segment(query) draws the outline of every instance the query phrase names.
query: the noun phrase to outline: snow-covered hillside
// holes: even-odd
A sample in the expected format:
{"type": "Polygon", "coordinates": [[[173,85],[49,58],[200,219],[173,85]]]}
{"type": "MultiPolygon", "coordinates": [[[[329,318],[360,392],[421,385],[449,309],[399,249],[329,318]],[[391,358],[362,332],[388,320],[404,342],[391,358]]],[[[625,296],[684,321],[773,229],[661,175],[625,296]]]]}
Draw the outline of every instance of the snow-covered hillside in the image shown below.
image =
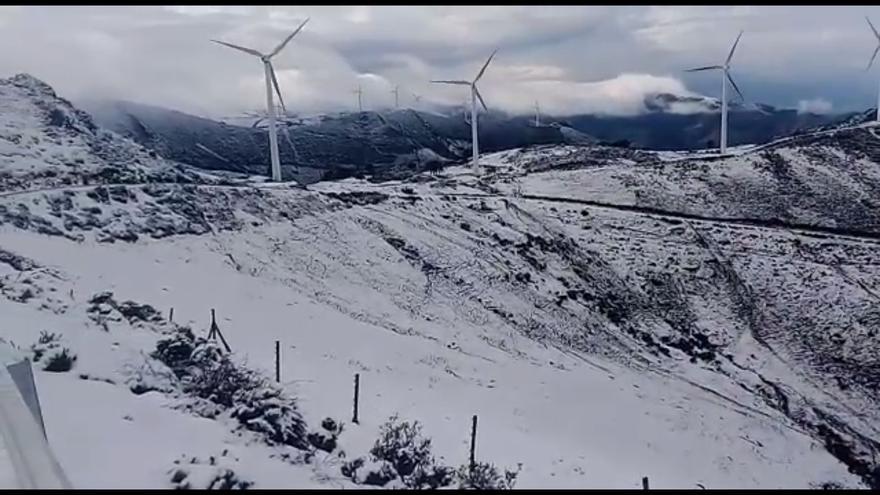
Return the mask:
{"type": "MultiPolygon", "coordinates": [[[[403,182],[373,184],[352,180],[314,185],[311,190],[216,179],[203,174],[183,185],[145,172],[140,181],[95,180],[73,187],[39,178],[70,171],[61,163],[25,158],[33,147],[0,134],[2,171],[23,170],[0,194],[0,337],[29,354],[34,343],[44,359],[64,346],[77,356],[68,372],[37,371],[37,384],[51,446],[75,487],[205,487],[228,469],[255,487],[358,487],[340,472],[344,463],[367,453],[390,414],[422,423],[438,458],[453,467],[467,462],[471,415],[479,415],[476,458],[508,468],[523,463],[516,487],[639,487],[645,475],[653,488],[811,487],[829,483],[855,487],[876,481],[878,361],[877,242],[869,236],[696,218],[687,208],[697,179],[655,181],[654,188],[668,187],[668,211],[632,208],[631,190],[643,186],[614,176],[643,168],[675,176],[701,164],[672,162],[605,147],[531,149],[487,156],[487,170],[455,168],[403,182]],[[218,407],[216,399],[194,397],[186,381],[153,356],[158,344],[188,324],[196,335],[207,336],[212,308],[236,364],[273,376],[275,340],[282,344],[282,397],[294,397],[310,431],[318,431],[325,416],[346,423],[331,454],[273,441],[266,424],[243,419],[241,409],[218,407]],[[353,374],[360,373],[360,424],[351,424],[353,374]],[[601,190],[573,192],[595,175],[609,174],[601,190]]],[[[21,123],[42,141],[52,128],[39,119],[43,98],[21,92],[13,80],[0,81],[3,122],[21,123]]],[[[129,171],[134,165],[88,154],[82,168],[105,165],[129,171]]],[[[821,170],[844,182],[849,171],[833,162],[821,170]]],[[[114,150],[137,145],[109,133],[114,150]]],[[[737,157],[708,164],[734,170],[737,157]]],[[[178,166],[165,161],[142,165],[147,170],[178,166]]],[[[74,130],[70,139],[86,139],[92,130],[74,130]]]]}

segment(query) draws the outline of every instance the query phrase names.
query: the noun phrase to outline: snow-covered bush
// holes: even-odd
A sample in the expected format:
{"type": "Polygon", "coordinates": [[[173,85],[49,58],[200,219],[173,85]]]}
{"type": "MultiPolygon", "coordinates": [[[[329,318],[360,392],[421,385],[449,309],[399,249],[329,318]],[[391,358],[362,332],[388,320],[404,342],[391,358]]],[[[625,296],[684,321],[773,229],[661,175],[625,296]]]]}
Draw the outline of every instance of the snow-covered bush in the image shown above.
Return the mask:
{"type": "Polygon", "coordinates": [[[47,356],[43,370],[51,372],[66,372],[71,370],[77,358],[78,357],[65,347],[59,350],[55,349],[47,356]]]}
{"type": "Polygon", "coordinates": [[[505,469],[503,477],[492,463],[478,463],[472,468],[466,464],[456,469],[436,462],[431,452],[431,440],[422,436],[419,422],[401,422],[395,414],[381,428],[379,437],[371,450],[368,458],[356,458],[344,464],[341,469],[342,474],[357,484],[381,486],[387,488],[399,487],[411,489],[435,489],[449,486],[458,481],[458,489],[512,489],[521,467],[521,463],[515,471],[505,469]]]}
{"type": "Polygon", "coordinates": [[[169,471],[171,485],[177,489],[215,489],[219,490],[246,489],[250,488],[255,483],[243,479],[232,469],[223,465],[218,465],[218,461],[224,461],[223,456],[219,457],[210,456],[208,464],[196,457],[192,457],[189,461],[182,464],[180,459],[173,461],[178,466],[169,471]]]}
{"type": "Polygon", "coordinates": [[[40,363],[41,368],[45,371],[56,372],[66,372],[71,370],[77,358],[75,354],[68,348],[61,345],[61,335],[44,331],[42,331],[37,342],[31,346],[32,356],[33,362],[40,363]]]}
{"type": "Polygon", "coordinates": [[[189,328],[181,328],[176,333],[159,341],[156,350],[152,355],[170,368],[179,381],[179,385],[184,392],[217,405],[247,429],[263,435],[269,442],[283,444],[302,449],[308,448],[306,425],[299,412],[294,398],[282,395],[282,391],[270,383],[266,378],[256,371],[238,366],[212,342],[200,337],[195,337],[189,328]]]}
{"type": "Polygon", "coordinates": [[[318,431],[310,432],[307,437],[309,443],[317,449],[325,451],[329,453],[336,449],[338,438],[343,430],[343,423],[338,423],[329,416],[322,421],[321,426],[327,432],[318,431]]]}
{"type": "Polygon", "coordinates": [[[106,291],[94,294],[89,301],[90,305],[86,312],[94,322],[102,326],[105,330],[109,330],[107,322],[119,322],[124,320],[135,326],[149,324],[161,324],[164,320],[161,314],[152,306],[145,304],[141,304],[128,300],[120,303],[115,300],[113,292],[106,291]]]}
{"type": "Polygon", "coordinates": [[[437,464],[431,452],[431,440],[421,436],[421,427],[418,422],[402,422],[395,414],[381,428],[379,437],[371,450],[369,459],[357,458],[343,465],[342,473],[357,483],[384,486],[392,480],[399,479],[404,487],[413,489],[436,488],[451,485],[454,479],[454,468],[437,464]]]}
{"type": "Polygon", "coordinates": [[[457,472],[458,484],[458,489],[485,489],[490,490],[513,489],[518,475],[521,468],[521,464],[517,467],[516,471],[512,471],[505,469],[503,478],[494,464],[482,462],[474,464],[473,468],[467,464],[460,466],[457,472]]]}

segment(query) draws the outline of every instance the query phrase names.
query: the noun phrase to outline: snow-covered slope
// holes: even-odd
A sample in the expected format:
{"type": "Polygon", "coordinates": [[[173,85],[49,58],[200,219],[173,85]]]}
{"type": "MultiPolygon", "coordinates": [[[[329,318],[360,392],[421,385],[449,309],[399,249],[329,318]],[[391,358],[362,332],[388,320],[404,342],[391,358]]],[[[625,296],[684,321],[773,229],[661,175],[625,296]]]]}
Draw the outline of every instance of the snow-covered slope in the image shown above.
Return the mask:
{"type": "MultiPolygon", "coordinates": [[[[76,487],[168,487],[183,465],[193,486],[206,486],[227,468],[256,487],[356,487],[339,472],[344,461],[365,454],[390,414],[421,422],[445,464],[466,463],[471,415],[479,415],[476,457],[505,467],[523,463],[517,487],[637,487],[647,475],[653,488],[809,487],[831,482],[854,487],[870,481],[878,438],[876,345],[877,244],[870,238],[694,218],[679,213],[616,208],[558,196],[560,186],[539,188],[565,157],[571,184],[600,170],[637,167],[626,149],[559,147],[486,156],[487,172],[456,168],[398,183],[373,184],[352,180],[314,185],[309,191],[274,185],[203,181],[199,184],[142,183],[4,192],[0,198],[0,310],[3,339],[26,349],[52,331],[77,357],[70,372],[38,372],[37,381],[50,444],[76,487]],[[228,411],[210,415],[150,353],[182,324],[205,336],[213,308],[236,363],[273,375],[275,341],[281,341],[283,393],[294,396],[311,431],[327,416],[346,423],[337,452],[313,454],[272,441],[228,411]],[[360,424],[350,424],[353,374],[360,373],[360,424]]],[[[630,184],[611,181],[601,201],[626,199],[630,184]]],[[[676,173],[693,163],[662,163],[655,157],[654,167],[676,173]]],[[[14,96],[24,115],[36,106],[31,96],[14,96]]],[[[48,162],[40,170],[62,167],[48,162]]]]}

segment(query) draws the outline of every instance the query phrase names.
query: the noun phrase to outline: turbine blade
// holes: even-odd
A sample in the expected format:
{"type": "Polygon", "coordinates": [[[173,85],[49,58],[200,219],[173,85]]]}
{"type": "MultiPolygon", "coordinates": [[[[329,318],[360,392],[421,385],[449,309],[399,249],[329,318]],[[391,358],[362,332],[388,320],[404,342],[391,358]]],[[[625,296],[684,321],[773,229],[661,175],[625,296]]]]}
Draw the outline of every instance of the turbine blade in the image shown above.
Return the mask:
{"type": "Polygon", "coordinates": [[[274,69],[271,62],[267,62],[269,66],[272,82],[279,100],[279,102],[285,115],[286,115],[286,108],[280,91],[280,87],[278,83],[274,69]]]}
{"type": "Polygon", "coordinates": [[[270,58],[280,52],[289,42],[305,25],[309,20],[309,18],[306,18],[301,25],[279,44],[268,56],[270,58]]]}
{"type": "Polygon", "coordinates": [[[231,48],[236,49],[255,56],[260,57],[264,57],[261,53],[253,49],[248,48],[221,41],[212,39],[211,41],[231,48]]]}
{"type": "Polygon", "coordinates": [[[480,102],[484,109],[484,110],[488,112],[488,108],[485,103],[477,87],[473,85],[473,90],[475,93],[480,102]]]}
{"type": "Polygon", "coordinates": [[[492,53],[483,66],[476,77],[473,82],[476,83],[483,75],[485,71],[495,54],[497,53],[498,49],[497,49],[492,52],[492,53]]]}
{"type": "Polygon", "coordinates": [[[709,70],[714,70],[721,69],[724,67],[716,65],[714,66],[708,66],[690,69],[685,70],[684,72],[693,72],[709,70]]]}
{"type": "Polygon", "coordinates": [[[470,85],[471,83],[467,81],[457,80],[432,80],[431,83],[453,84],[456,85],[470,85]]]}
{"type": "Polygon", "coordinates": [[[726,61],[725,65],[729,65],[739,41],[744,31],[740,31],[739,35],[737,36],[736,40],[731,49],[726,61]]]}
{"type": "Polygon", "coordinates": [[[866,71],[870,69],[877,55],[880,50],[880,44],[878,44],[874,51],[872,56],[867,67],[866,66],[866,71]]]}
{"type": "Polygon", "coordinates": [[[878,41],[880,41],[880,34],[873,25],[868,17],[866,16],[865,18],[878,41]]]}
{"type": "Polygon", "coordinates": [[[742,93],[734,81],[729,72],[725,72],[725,74],[728,80],[739,95],[742,100],[745,101],[745,99],[742,93]]]}

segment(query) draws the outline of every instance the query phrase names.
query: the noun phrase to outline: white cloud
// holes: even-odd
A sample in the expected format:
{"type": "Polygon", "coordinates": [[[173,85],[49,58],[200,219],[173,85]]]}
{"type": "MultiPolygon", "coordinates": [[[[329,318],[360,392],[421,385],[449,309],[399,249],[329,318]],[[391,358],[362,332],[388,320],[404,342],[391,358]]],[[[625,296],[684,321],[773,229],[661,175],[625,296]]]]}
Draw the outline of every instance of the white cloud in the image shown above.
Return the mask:
{"type": "MultiPolygon", "coordinates": [[[[24,71],[41,78],[71,99],[92,96],[129,99],[211,116],[262,107],[265,98],[260,65],[255,59],[209,42],[212,37],[268,51],[308,15],[312,19],[302,32],[274,61],[286,100],[291,108],[308,112],[353,108],[356,102],[351,93],[361,74],[377,75],[363,95],[369,108],[392,105],[391,86],[400,85],[403,94],[420,93],[427,100],[456,104],[465,98],[458,89],[428,84],[431,78],[472,78],[493,48],[501,48],[480,88],[489,105],[499,109],[530,112],[536,97],[547,112],[600,111],[611,113],[639,112],[643,96],[651,92],[688,93],[679,69],[711,62],[724,55],[740,27],[747,28],[734,63],[734,75],[750,100],[758,98],[753,80],[768,80],[781,84],[817,81],[829,88],[802,88],[785,93],[786,102],[764,101],[773,104],[791,104],[821,92],[838,109],[837,98],[861,98],[865,107],[873,103],[873,82],[861,72],[872,45],[871,35],[861,16],[878,8],[818,7],[643,7],[542,6],[452,7],[367,6],[243,7],[232,6],[142,7],[25,7],[0,9],[0,46],[16,48],[0,50],[0,78],[24,71]]],[[[684,79],[689,87],[704,87],[714,97],[714,85],[701,75],[684,79]]]]}
{"type": "Polygon", "coordinates": [[[798,113],[828,114],[832,112],[833,106],[831,102],[821,98],[814,98],[816,99],[804,100],[800,100],[798,103],[798,113]]]}

